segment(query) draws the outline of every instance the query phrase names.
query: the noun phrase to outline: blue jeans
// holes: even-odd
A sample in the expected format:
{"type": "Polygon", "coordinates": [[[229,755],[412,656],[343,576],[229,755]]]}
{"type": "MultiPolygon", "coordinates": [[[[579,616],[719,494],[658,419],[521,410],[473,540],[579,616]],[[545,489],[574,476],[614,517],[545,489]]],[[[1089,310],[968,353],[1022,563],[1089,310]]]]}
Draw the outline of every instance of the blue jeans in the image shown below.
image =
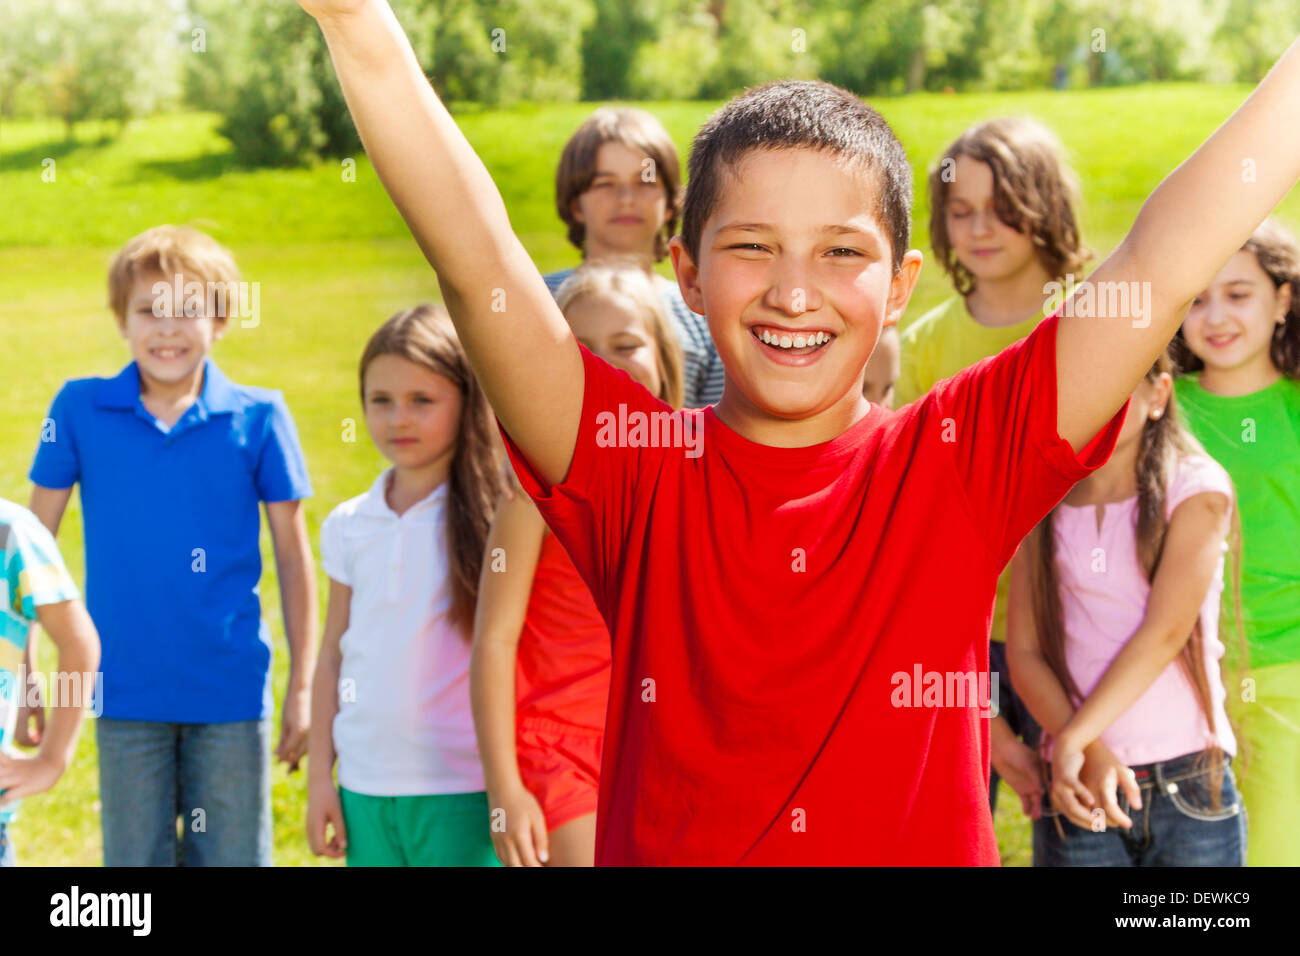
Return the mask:
{"type": "Polygon", "coordinates": [[[1033,866],[1104,866],[1129,867],[1178,866],[1244,866],[1247,846],[1246,812],[1236,788],[1229,760],[1225,756],[1219,806],[1216,810],[1211,803],[1211,772],[1208,763],[1197,767],[1198,754],[1188,754],[1168,761],[1133,767],[1142,795],[1142,809],[1133,811],[1121,790],[1118,799],[1119,806],[1134,822],[1131,830],[1108,826],[1101,833],[1081,828],[1056,811],[1045,794],[1043,818],[1033,823],[1033,866]],[[1064,835],[1056,831],[1058,819],[1064,835]]]}
{"type": "Polygon", "coordinates": [[[8,831],[7,825],[0,822],[0,868],[16,866],[16,857],[12,842],[12,838],[8,831]]]}
{"type": "Polygon", "coordinates": [[[270,761],[271,719],[209,724],[186,724],[120,720],[101,717],[95,721],[98,747],[105,866],[271,866],[270,761]],[[183,836],[178,836],[178,816],[183,836]]]}

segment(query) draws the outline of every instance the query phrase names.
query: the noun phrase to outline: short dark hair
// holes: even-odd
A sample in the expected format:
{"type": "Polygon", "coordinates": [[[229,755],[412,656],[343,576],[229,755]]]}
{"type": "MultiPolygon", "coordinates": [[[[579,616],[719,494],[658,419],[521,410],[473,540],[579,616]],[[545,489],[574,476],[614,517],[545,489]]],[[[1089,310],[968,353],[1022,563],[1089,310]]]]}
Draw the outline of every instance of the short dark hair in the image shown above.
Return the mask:
{"type": "Polygon", "coordinates": [[[874,172],[879,183],[877,217],[891,239],[894,271],[899,269],[910,242],[913,173],[901,144],[882,115],[848,91],[823,81],[780,80],[763,84],[735,97],[708,119],[693,141],[683,213],[682,238],[687,251],[697,263],[703,226],[721,199],[724,175],[750,151],[801,148],[826,151],[874,172]]]}

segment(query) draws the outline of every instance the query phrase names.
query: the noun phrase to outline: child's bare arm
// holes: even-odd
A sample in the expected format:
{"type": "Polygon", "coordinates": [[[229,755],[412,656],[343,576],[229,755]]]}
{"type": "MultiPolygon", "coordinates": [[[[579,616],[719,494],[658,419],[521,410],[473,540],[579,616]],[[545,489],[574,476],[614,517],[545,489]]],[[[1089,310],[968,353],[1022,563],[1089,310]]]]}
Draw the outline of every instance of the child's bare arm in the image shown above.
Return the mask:
{"type": "Polygon", "coordinates": [[[34,485],[29,503],[29,508],[49,531],[51,535],[56,536],[64,513],[73,491],[72,487],[57,489],[34,485]]]}
{"type": "MultiPolygon", "coordinates": [[[[1076,452],[1084,447],[1119,409],[1175,333],[1191,300],[1201,291],[1300,178],[1300,40],[1293,44],[1243,105],[1151,194],[1124,242],[1088,278],[1097,297],[1089,315],[1061,316],[1057,337],[1058,431],[1076,452]],[[1145,308],[1134,308],[1134,293],[1145,308]]],[[[1085,306],[1082,287],[1074,305],[1085,306]]],[[[1137,137],[1136,130],[1120,133],[1137,137]]]]}
{"type": "Polygon", "coordinates": [[[337,755],[333,744],[332,727],[339,709],[338,686],[341,669],[341,638],[349,626],[351,588],[331,578],[326,617],[319,654],[313,677],[308,749],[308,800],[306,825],[309,847],[314,854],[338,858],[346,856],[347,836],[340,798],[334,784],[334,766],[337,755]]]}
{"type": "Polygon", "coordinates": [[[1143,622],[1107,668],[1100,681],[1059,734],[1060,741],[1083,747],[1099,737],[1105,729],[1146,691],[1188,641],[1222,555],[1222,544],[1228,534],[1230,507],[1227,497],[1217,492],[1201,492],[1178,504],[1168,528],[1143,622]]]}
{"type": "Polygon", "coordinates": [[[1065,690],[1047,663],[1036,632],[1032,607],[1031,569],[1029,563],[1030,550],[1026,542],[1012,560],[1008,594],[1006,637],[1008,661],[1013,685],[1033,717],[1048,735],[1055,736],[1075,712],[1065,690]]]}
{"type": "Polygon", "coordinates": [[[497,792],[520,782],[515,743],[515,672],[519,642],[546,527],[533,502],[517,494],[512,497],[502,496],[486,545],[487,555],[481,574],[474,630],[470,677],[471,702],[488,791],[497,792]],[[505,571],[493,571],[492,553],[499,547],[504,552],[505,571]]]}
{"type": "Polygon", "coordinates": [[[583,367],[577,344],[534,264],[512,230],[502,198],[488,172],[427,81],[393,13],[384,0],[300,0],[321,26],[352,117],[377,172],[438,277],[445,301],[475,371],[496,414],[546,483],[563,481],[571,462],[583,397],[583,367]]]}
{"type": "Polygon", "coordinates": [[[308,753],[308,774],[312,781],[324,781],[333,787],[333,770],[336,757],[332,734],[333,723],[339,709],[338,686],[341,669],[341,638],[349,626],[352,588],[331,578],[329,582],[329,592],[327,612],[312,684],[311,707],[308,753]]]}
{"type": "Polygon", "coordinates": [[[275,554],[284,628],[290,654],[289,675],[282,712],[282,731],[276,754],[278,759],[295,769],[308,748],[307,731],[310,719],[310,692],[315,659],[315,636],[317,632],[318,616],[315,572],[302,502],[298,500],[266,502],[266,511],[275,554]]]}
{"type": "Polygon", "coordinates": [[[39,605],[36,610],[38,620],[58,650],[58,678],[51,682],[50,719],[39,750],[35,755],[19,757],[0,755],[0,790],[5,791],[1,804],[48,790],[57,782],[72,761],[85,710],[93,694],[100,653],[98,634],[81,600],[75,599],[52,604],[39,605]]]}

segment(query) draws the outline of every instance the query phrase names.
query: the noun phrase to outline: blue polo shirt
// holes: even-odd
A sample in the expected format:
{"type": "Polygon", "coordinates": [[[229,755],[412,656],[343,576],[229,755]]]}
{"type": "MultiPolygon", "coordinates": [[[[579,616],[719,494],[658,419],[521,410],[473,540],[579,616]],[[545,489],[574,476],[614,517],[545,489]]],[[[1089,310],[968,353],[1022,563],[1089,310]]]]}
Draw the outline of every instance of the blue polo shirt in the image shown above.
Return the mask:
{"type": "Polygon", "coordinates": [[[102,642],[101,681],[96,693],[105,718],[211,724],[256,719],[273,712],[270,681],[272,645],[260,608],[260,501],[298,500],[312,494],[296,429],[281,392],[231,383],[208,357],[200,396],[169,431],[146,410],[141,400],[138,369],[134,361],[115,377],[69,380],[54,398],[29,477],[38,486],[62,489],[80,483],[84,525],[86,581],[85,600],[102,642]]]}

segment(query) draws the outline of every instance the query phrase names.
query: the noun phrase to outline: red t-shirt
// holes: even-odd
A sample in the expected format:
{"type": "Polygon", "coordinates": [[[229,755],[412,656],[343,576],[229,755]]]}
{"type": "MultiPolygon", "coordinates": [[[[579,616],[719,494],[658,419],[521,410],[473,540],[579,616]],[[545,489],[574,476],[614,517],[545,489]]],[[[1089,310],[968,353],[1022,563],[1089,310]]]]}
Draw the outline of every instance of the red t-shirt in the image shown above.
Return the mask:
{"type": "Polygon", "coordinates": [[[603,731],[608,693],[611,662],[610,635],[584,581],[555,535],[549,532],[544,537],[518,647],[516,675],[517,719],[521,725],[536,727],[536,721],[554,722],[573,729],[597,732],[603,731]]]}
{"type": "Polygon", "coordinates": [[[753,443],[724,426],[710,409],[689,412],[703,429],[702,455],[671,447],[609,447],[608,416],[667,410],[641,386],[584,350],[585,393],[574,458],[565,481],[548,489],[506,439],[518,476],[587,581],[613,635],[613,663],[597,824],[598,864],[998,864],[987,794],[989,730],[982,706],[930,706],[913,678],[932,688],[931,671],[950,687],[986,671],[996,579],[1026,533],[1083,477],[1110,458],[1128,403],[1077,457],[1057,432],[1054,316],[1027,337],[948,380],[897,413],[876,406],[838,438],[807,448],[776,448],[753,443]]]}

